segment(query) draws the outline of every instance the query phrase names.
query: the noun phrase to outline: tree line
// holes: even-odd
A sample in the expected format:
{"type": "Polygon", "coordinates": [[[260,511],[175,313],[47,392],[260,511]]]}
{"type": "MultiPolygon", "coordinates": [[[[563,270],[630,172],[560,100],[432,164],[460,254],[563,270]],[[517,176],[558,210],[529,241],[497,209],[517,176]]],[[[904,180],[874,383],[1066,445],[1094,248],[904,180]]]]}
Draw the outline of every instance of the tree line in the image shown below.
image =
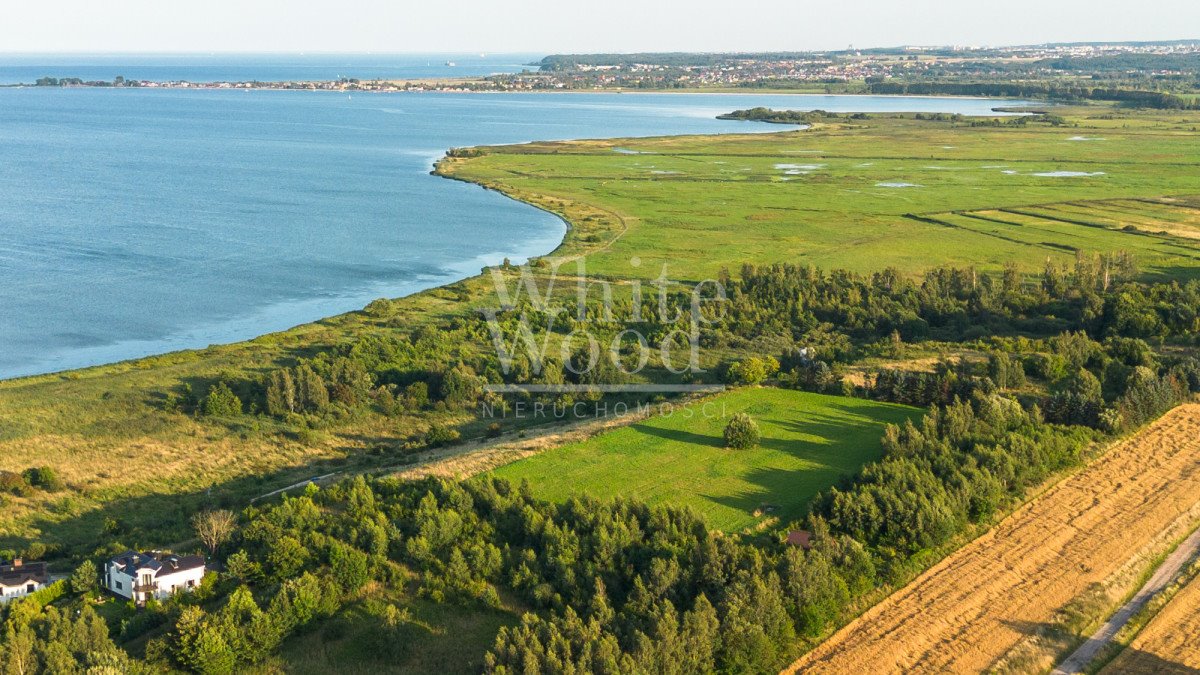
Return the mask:
{"type": "Polygon", "coordinates": [[[871,94],[892,95],[932,95],[977,96],[1013,98],[1041,98],[1063,100],[1090,100],[1118,102],[1146,108],[1184,110],[1199,109],[1200,104],[1193,99],[1166,92],[1102,87],[1091,87],[1080,84],[1058,84],[1038,82],[962,82],[886,81],[869,83],[868,88],[871,94]]]}

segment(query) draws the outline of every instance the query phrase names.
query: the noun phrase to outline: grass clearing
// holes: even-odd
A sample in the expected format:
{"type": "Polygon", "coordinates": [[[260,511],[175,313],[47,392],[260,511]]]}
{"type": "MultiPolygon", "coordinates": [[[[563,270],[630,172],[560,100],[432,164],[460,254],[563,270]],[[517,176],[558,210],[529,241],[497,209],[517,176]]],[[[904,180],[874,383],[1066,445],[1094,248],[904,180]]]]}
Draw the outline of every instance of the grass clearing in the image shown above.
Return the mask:
{"type": "Polygon", "coordinates": [[[880,440],[884,424],[919,418],[923,411],[905,406],[771,388],[740,389],[579,442],[565,445],[497,469],[494,474],[513,481],[529,480],[535,495],[559,502],[585,493],[602,498],[625,496],[657,504],[688,506],[701,514],[712,527],[733,533],[776,519],[783,523],[802,516],[812,497],[881,455],[880,440]],[[725,449],[722,433],[730,415],[743,411],[755,419],[763,435],[760,447],[747,450],[725,449]]]}

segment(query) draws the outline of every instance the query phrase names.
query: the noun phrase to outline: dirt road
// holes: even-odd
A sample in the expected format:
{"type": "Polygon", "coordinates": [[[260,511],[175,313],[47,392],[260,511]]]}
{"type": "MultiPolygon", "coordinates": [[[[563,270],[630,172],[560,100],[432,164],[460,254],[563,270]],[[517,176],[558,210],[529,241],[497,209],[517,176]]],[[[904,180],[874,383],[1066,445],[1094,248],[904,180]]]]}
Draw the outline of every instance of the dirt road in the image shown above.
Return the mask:
{"type": "Polygon", "coordinates": [[[1195,675],[1200,672],[1200,577],[1196,577],[1174,597],[1137,636],[1129,646],[1102,671],[1100,675],[1185,675],[1195,675]]]}
{"type": "Polygon", "coordinates": [[[1086,667],[1129,621],[1135,615],[1156,595],[1174,581],[1184,568],[1192,562],[1200,550],[1200,530],[1196,530],[1161,564],[1143,587],[1124,605],[1116,612],[1083,644],[1057,667],[1052,671],[1052,675],[1075,675],[1083,672],[1086,667]]]}

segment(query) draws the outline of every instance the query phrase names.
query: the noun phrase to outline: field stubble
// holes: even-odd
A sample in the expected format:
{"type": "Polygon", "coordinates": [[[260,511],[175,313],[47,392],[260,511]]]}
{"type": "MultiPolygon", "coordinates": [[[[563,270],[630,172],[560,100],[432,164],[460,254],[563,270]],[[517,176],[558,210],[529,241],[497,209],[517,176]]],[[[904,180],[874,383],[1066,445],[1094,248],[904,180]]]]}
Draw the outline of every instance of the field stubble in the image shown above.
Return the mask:
{"type": "Polygon", "coordinates": [[[788,672],[821,673],[874,672],[976,672],[992,668],[1016,647],[1040,634],[1070,602],[1098,584],[1113,588],[1124,576],[1136,585],[1135,570],[1184,533],[1200,514],[1200,405],[1190,404],[1177,408],[1133,438],[1124,441],[1078,473],[1067,478],[993,528],[867,612],[792,665],[788,672]]]}

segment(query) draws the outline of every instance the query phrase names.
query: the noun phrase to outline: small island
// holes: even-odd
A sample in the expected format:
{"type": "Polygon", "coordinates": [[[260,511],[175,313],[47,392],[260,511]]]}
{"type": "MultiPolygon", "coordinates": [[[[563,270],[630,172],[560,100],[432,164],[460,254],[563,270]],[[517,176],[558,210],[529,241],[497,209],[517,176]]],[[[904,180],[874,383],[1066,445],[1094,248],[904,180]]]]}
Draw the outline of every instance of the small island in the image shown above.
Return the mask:
{"type": "Polygon", "coordinates": [[[803,111],[791,110],[778,111],[770,108],[762,107],[756,107],[751,109],[739,110],[717,116],[717,119],[730,120],[757,121],[778,124],[792,124],[796,125],[809,124],[819,121],[842,118],[849,119],[868,119],[868,113],[856,113],[841,115],[822,110],[803,111]]]}

